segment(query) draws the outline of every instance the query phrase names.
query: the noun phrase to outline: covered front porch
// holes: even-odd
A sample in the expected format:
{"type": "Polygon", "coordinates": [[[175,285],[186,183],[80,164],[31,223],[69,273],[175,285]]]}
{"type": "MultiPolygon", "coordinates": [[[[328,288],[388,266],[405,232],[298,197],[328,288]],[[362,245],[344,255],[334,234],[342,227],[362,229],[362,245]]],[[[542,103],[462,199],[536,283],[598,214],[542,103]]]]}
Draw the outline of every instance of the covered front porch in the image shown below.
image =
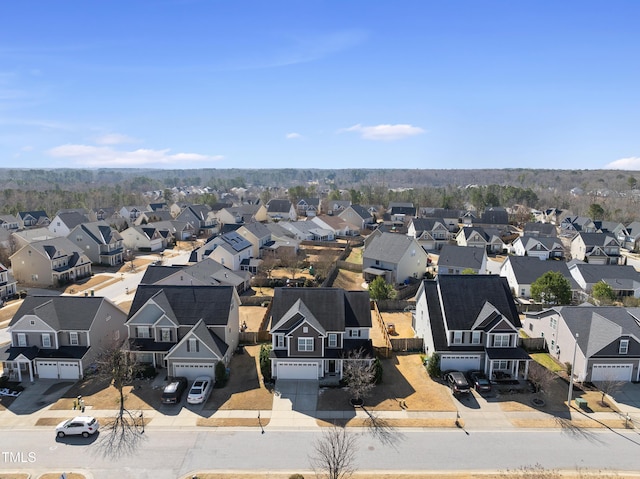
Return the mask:
{"type": "Polygon", "coordinates": [[[528,380],[529,365],[531,358],[527,352],[521,348],[486,348],[486,353],[488,365],[488,377],[492,380],[510,379],[519,380],[528,380]]]}

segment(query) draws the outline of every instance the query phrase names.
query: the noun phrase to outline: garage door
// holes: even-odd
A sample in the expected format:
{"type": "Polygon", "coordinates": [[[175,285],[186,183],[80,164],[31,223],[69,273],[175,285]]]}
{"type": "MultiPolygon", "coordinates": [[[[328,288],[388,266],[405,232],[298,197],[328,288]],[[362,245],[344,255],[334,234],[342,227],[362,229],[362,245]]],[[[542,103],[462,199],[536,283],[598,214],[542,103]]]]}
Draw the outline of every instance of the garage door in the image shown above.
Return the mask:
{"type": "Polygon", "coordinates": [[[37,369],[38,377],[42,379],[59,379],[58,372],[58,366],[57,362],[51,362],[43,361],[41,362],[37,362],[37,369]]]}
{"type": "Polygon", "coordinates": [[[58,363],[59,365],[59,369],[60,379],[79,379],[80,375],[79,366],[77,362],[62,362],[62,361],[58,363]]]}
{"type": "Polygon", "coordinates": [[[181,363],[175,363],[173,367],[173,373],[174,377],[184,377],[189,380],[193,380],[199,376],[208,376],[215,379],[214,364],[209,363],[207,364],[181,363]]]}
{"type": "Polygon", "coordinates": [[[311,379],[318,380],[318,363],[312,362],[277,362],[277,379],[311,379]]]}
{"type": "Polygon", "coordinates": [[[632,364],[594,364],[592,368],[592,375],[591,382],[604,381],[631,381],[633,368],[632,364]]]}
{"type": "Polygon", "coordinates": [[[440,369],[443,371],[452,370],[465,371],[478,370],[482,369],[480,365],[481,357],[478,355],[442,355],[441,360],[440,369]]]}

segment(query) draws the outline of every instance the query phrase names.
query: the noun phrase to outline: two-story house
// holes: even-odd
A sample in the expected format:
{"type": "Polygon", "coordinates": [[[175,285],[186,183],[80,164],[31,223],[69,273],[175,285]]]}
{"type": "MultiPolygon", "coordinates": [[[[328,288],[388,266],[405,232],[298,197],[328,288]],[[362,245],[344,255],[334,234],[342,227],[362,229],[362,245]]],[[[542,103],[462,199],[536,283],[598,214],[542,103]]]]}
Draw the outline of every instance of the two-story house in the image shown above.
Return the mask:
{"type": "Polygon", "coordinates": [[[209,236],[218,230],[219,224],[215,212],[210,209],[207,205],[187,205],[179,212],[175,218],[178,221],[187,222],[191,224],[197,232],[198,235],[202,235],[209,236]]]}
{"type": "Polygon", "coordinates": [[[16,294],[17,290],[17,283],[12,275],[9,271],[4,265],[0,263],[0,304],[10,299],[16,294]]]}
{"type": "Polygon", "coordinates": [[[137,219],[143,212],[147,211],[151,211],[151,209],[145,206],[135,205],[127,205],[129,206],[124,206],[119,210],[119,214],[122,218],[126,220],[129,225],[135,224],[137,219]]]}
{"type": "Polygon", "coordinates": [[[294,207],[290,201],[285,199],[271,199],[266,205],[268,217],[273,221],[278,221],[282,220],[289,221],[294,221],[297,219],[297,215],[296,211],[294,207]]]}
{"type": "Polygon", "coordinates": [[[609,306],[600,306],[583,305],[579,306],[559,306],[535,313],[527,313],[523,325],[528,336],[545,339],[549,353],[561,363],[571,363],[573,372],[579,382],[586,381],[596,383],[603,381],[612,382],[640,381],[640,326],[637,319],[640,315],[640,308],[625,308],[609,306]]]}
{"type": "Polygon", "coordinates": [[[20,224],[16,216],[9,214],[0,215],[0,228],[10,231],[14,231],[19,229],[20,224]]]}
{"type": "Polygon", "coordinates": [[[320,198],[302,198],[296,203],[297,216],[303,216],[312,217],[317,215],[321,212],[321,207],[320,198]]]}
{"type": "Polygon", "coordinates": [[[561,274],[571,283],[572,296],[577,296],[577,292],[580,288],[568,269],[567,263],[560,261],[541,261],[534,257],[509,255],[502,264],[499,271],[499,275],[505,277],[514,295],[523,298],[531,298],[531,285],[544,274],[550,271],[556,272],[561,274]]]}
{"type": "Polygon", "coordinates": [[[572,258],[587,262],[591,264],[623,264],[623,258],[620,253],[620,244],[613,234],[607,233],[579,233],[571,240],[571,254],[572,258]]]}
{"type": "Polygon", "coordinates": [[[384,232],[376,234],[370,242],[366,243],[363,253],[363,274],[365,281],[371,281],[378,276],[383,276],[386,282],[392,284],[399,284],[407,282],[411,279],[421,279],[426,271],[428,260],[428,255],[415,239],[401,234],[384,232]]]}
{"type": "Polygon", "coordinates": [[[165,244],[165,238],[155,226],[151,225],[142,225],[138,226],[132,226],[128,228],[120,233],[124,246],[130,250],[150,252],[163,251],[165,244]]]}
{"type": "Polygon", "coordinates": [[[18,381],[29,380],[33,382],[35,378],[77,380],[83,377],[85,372],[105,349],[119,345],[125,338],[126,330],[125,325],[126,313],[108,299],[102,297],[46,296],[27,296],[9,324],[9,333],[11,337],[11,345],[2,355],[4,373],[14,380],[18,381]]]}
{"type": "Polygon", "coordinates": [[[348,291],[338,288],[276,288],[271,309],[271,320],[272,350],[270,355],[272,376],[278,379],[312,379],[333,378],[337,380],[342,379],[343,365],[351,351],[356,351],[362,348],[365,354],[373,360],[373,352],[370,337],[370,330],[372,325],[369,294],[365,291],[348,291]]]}
{"type": "Polygon", "coordinates": [[[35,241],[22,247],[14,254],[10,258],[15,279],[20,283],[38,286],[50,286],[57,287],[90,276],[92,272],[91,261],[81,248],[77,246],[67,238],[61,237],[40,241],[35,241]]]}
{"type": "Polygon", "coordinates": [[[339,212],[338,216],[357,230],[362,231],[375,225],[375,219],[374,215],[361,205],[351,205],[339,212]]]}
{"type": "Polygon", "coordinates": [[[461,371],[480,370],[491,376],[498,371],[513,378],[527,378],[530,356],[519,345],[519,331],[521,324],[515,304],[505,278],[493,275],[439,275],[436,280],[424,280],[416,296],[416,308],[413,319],[413,325],[416,336],[424,339],[425,350],[429,356],[436,354],[440,356],[440,369],[461,371]]]}
{"type": "Polygon", "coordinates": [[[47,215],[45,211],[41,210],[35,211],[22,211],[17,213],[17,218],[20,224],[20,229],[30,228],[35,227],[46,227],[50,224],[50,219],[47,215]]]}
{"type": "Polygon", "coordinates": [[[98,222],[84,223],[79,225],[72,229],[67,238],[80,247],[90,260],[95,264],[99,264],[109,266],[115,266],[123,263],[123,258],[124,246],[122,236],[118,232],[103,221],[98,222]]]}
{"type": "Polygon", "coordinates": [[[555,237],[537,236],[524,235],[515,239],[512,244],[513,253],[518,256],[526,256],[535,257],[541,260],[554,259],[561,259],[564,255],[564,247],[561,240],[555,237]]]}
{"type": "Polygon", "coordinates": [[[60,212],[56,215],[48,226],[49,231],[55,236],[60,237],[66,237],[76,226],[90,222],[88,217],[76,211],[70,211],[66,212],[60,212]]]}
{"type": "Polygon", "coordinates": [[[453,274],[461,274],[466,271],[473,271],[474,274],[486,274],[488,261],[486,250],[479,248],[474,248],[445,244],[442,248],[438,257],[437,266],[438,275],[453,274]]]}
{"type": "Polygon", "coordinates": [[[439,251],[443,246],[449,242],[451,234],[447,225],[444,219],[432,218],[413,218],[410,223],[408,228],[407,235],[415,238],[424,249],[428,251],[439,251]]]}
{"type": "Polygon", "coordinates": [[[238,344],[239,336],[239,308],[240,302],[236,289],[231,286],[150,285],[141,284],[137,289],[126,323],[128,337],[127,348],[142,363],[150,364],[157,368],[165,368],[169,377],[181,376],[191,380],[205,374],[215,379],[215,365],[221,361],[227,366],[238,344]]]}
{"type": "Polygon", "coordinates": [[[271,241],[271,232],[268,227],[261,223],[256,222],[252,223],[249,223],[242,226],[236,232],[251,243],[251,256],[254,258],[261,258],[263,255],[263,250],[271,241]]]}
{"type": "Polygon", "coordinates": [[[504,243],[502,240],[498,231],[487,232],[483,227],[477,226],[468,226],[460,229],[455,238],[456,242],[459,246],[485,248],[490,253],[500,253],[504,248],[504,243]]]}

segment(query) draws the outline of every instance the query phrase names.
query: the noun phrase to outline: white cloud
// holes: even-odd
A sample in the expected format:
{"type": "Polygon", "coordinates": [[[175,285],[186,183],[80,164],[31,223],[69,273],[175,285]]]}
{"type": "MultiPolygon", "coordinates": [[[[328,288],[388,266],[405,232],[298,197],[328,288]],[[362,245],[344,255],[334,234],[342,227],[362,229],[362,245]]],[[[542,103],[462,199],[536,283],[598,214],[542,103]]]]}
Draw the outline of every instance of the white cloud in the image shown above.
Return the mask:
{"type": "Polygon", "coordinates": [[[178,168],[183,167],[185,163],[208,162],[219,161],[225,158],[220,155],[212,156],[193,153],[183,153],[169,154],[169,149],[158,150],[148,149],[139,149],[132,151],[119,151],[107,146],[97,146],[68,144],[52,148],[47,153],[56,158],[66,158],[88,167],[129,167],[170,165],[178,168]]]}
{"type": "Polygon", "coordinates": [[[122,134],[114,133],[106,134],[99,137],[95,140],[97,144],[102,145],[113,145],[129,143],[135,143],[139,141],[132,137],[122,134]]]}
{"type": "Polygon", "coordinates": [[[398,140],[421,134],[425,132],[425,129],[407,124],[397,124],[393,125],[389,124],[384,124],[372,126],[364,126],[360,124],[357,124],[353,126],[339,130],[339,132],[353,132],[360,133],[362,139],[378,141],[391,141],[398,140]]]}
{"type": "Polygon", "coordinates": [[[629,158],[624,158],[617,160],[605,165],[605,168],[615,169],[630,170],[640,170],[640,157],[627,157],[629,158]]]}
{"type": "Polygon", "coordinates": [[[303,137],[302,135],[296,132],[289,132],[291,133],[287,133],[285,136],[286,139],[302,139],[303,137]]]}

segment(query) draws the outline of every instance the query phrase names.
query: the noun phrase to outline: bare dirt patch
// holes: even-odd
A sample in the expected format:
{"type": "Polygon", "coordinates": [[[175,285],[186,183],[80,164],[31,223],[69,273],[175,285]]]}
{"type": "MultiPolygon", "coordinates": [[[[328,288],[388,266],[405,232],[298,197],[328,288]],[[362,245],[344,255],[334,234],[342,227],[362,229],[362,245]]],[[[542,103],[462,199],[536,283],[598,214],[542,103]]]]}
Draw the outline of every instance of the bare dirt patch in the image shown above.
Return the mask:
{"type": "MultiPolygon", "coordinates": [[[[365,401],[366,407],[371,410],[399,411],[405,409],[411,411],[456,411],[455,407],[447,388],[431,379],[423,366],[419,354],[397,354],[388,359],[381,359],[383,370],[383,378],[382,383],[376,386],[369,397],[365,401]]],[[[318,410],[343,410],[349,403],[350,396],[346,388],[322,388],[318,401],[318,410]]]]}
{"type": "MultiPolygon", "coordinates": [[[[85,479],[86,476],[82,474],[73,472],[65,472],[65,475],[66,479],[85,479]]],[[[61,473],[46,473],[37,477],[39,478],[37,479],[59,479],[61,475],[61,473]]],[[[4,479],[4,475],[3,478],[4,479]]]]}
{"type": "MultiPolygon", "coordinates": [[[[380,426],[387,428],[409,427],[424,428],[452,428],[457,427],[454,419],[424,418],[413,418],[409,419],[379,419],[380,426]]],[[[329,427],[333,426],[348,427],[372,427],[372,420],[368,418],[354,418],[349,419],[319,420],[315,422],[321,427],[329,427]]]]}
{"type": "Polygon", "coordinates": [[[358,272],[354,272],[343,269],[339,269],[338,274],[331,287],[341,288],[350,291],[359,291],[363,290],[362,285],[364,281],[362,274],[358,272]]]}
{"type": "Polygon", "coordinates": [[[390,337],[395,338],[413,338],[415,334],[412,327],[412,312],[381,312],[382,317],[387,325],[393,324],[396,333],[389,333],[390,337]]]}
{"type": "Polygon", "coordinates": [[[97,290],[108,285],[120,280],[108,275],[98,274],[91,277],[86,281],[68,285],[64,288],[63,293],[68,294],[76,294],[80,292],[93,290],[97,290]]]}
{"type": "Polygon", "coordinates": [[[510,421],[515,427],[522,428],[550,428],[573,429],[598,428],[625,429],[625,420],[607,420],[599,421],[588,419],[569,420],[564,418],[550,418],[548,419],[529,420],[523,419],[510,419],[510,421]]]}
{"type": "Polygon", "coordinates": [[[240,306],[239,310],[240,318],[240,323],[241,325],[246,322],[247,327],[247,331],[252,332],[257,332],[264,317],[267,310],[267,308],[259,306],[240,306]]]}
{"type": "Polygon", "coordinates": [[[224,410],[271,410],[273,402],[272,392],[268,390],[260,380],[259,365],[259,356],[260,346],[246,346],[244,354],[237,354],[233,356],[230,366],[230,376],[226,385],[221,388],[215,388],[206,406],[207,409],[224,410]]]}
{"type": "MultiPolygon", "coordinates": [[[[116,388],[111,385],[108,379],[92,376],[79,381],[66,392],[63,397],[50,407],[54,410],[73,410],[73,402],[79,395],[83,397],[86,406],[99,410],[110,410],[119,408],[119,393],[116,388]]],[[[161,392],[159,388],[152,387],[152,380],[137,380],[131,385],[125,386],[123,390],[125,397],[125,407],[130,410],[156,409],[161,406],[160,396],[161,392]]]]}

